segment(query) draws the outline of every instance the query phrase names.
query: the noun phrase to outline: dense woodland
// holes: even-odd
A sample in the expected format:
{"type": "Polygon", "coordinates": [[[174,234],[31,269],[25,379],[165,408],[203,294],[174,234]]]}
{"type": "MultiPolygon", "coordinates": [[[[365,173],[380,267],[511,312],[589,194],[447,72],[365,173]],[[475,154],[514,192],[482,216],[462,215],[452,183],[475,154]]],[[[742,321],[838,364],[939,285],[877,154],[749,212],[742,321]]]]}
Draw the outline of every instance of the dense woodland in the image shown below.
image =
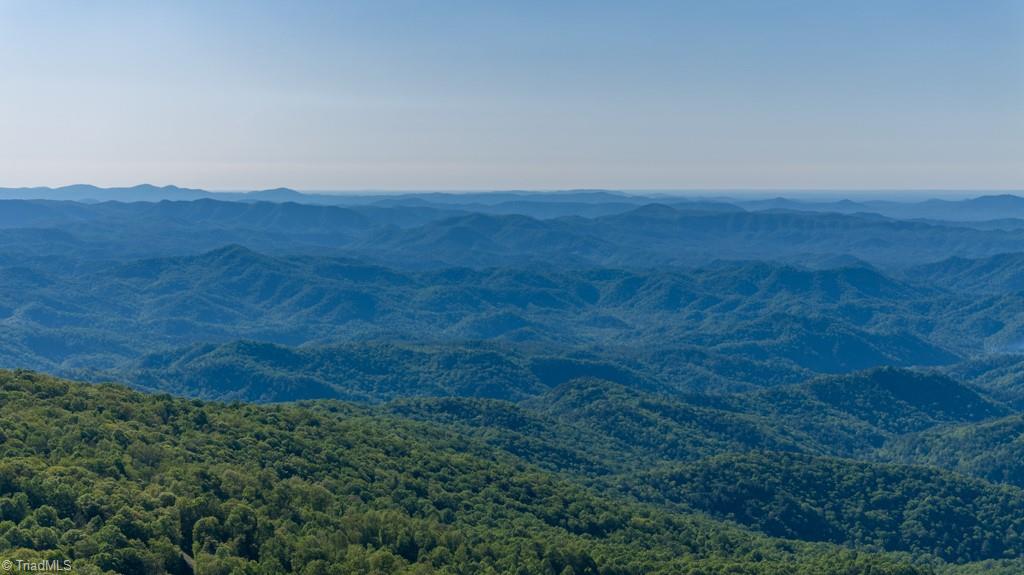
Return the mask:
{"type": "Polygon", "coordinates": [[[1024,521],[1021,491],[917,468],[801,459],[765,455],[713,457],[699,464],[639,477],[597,471],[593,482],[538,467],[531,456],[486,440],[486,434],[456,433],[442,425],[394,415],[399,409],[374,410],[336,403],[289,407],[207,403],[132,392],[120,387],[75,384],[21,371],[0,375],[3,405],[0,481],[0,543],[8,555],[74,558],[77,572],[189,572],[190,559],[202,573],[403,573],[930,573],[935,563],[914,561],[913,552],[964,560],[1019,554],[1018,530],[1024,521]],[[785,542],[655,501],[687,499],[690,506],[776,536],[838,541],[912,552],[908,556],[852,552],[836,546],[785,542]],[[761,478],[787,495],[742,499],[758,506],[737,513],[729,503],[761,478]],[[864,500],[882,497],[892,516],[863,515],[864,500]],[[628,484],[640,494],[635,498],[611,486],[628,484]],[[834,515],[828,528],[813,523],[834,515]],[[868,480],[878,494],[858,488],[868,480]]]}
{"type": "Polygon", "coordinates": [[[22,371],[0,375],[3,405],[0,481],[0,545],[7,555],[74,558],[77,572],[189,572],[189,558],[201,573],[556,573],[812,573],[837,569],[850,573],[928,573],[897,556],[855,553],[840,548],[778,541],[699,516],[669,512],[655,506],[603,493],[441,427],[336,404],[316,408],[210,404],[162,396],[146,396],[117,387],[74,384],[22,371]]]}
{"type": "Polygon", "coordinates": [[[142,187],[128,189],[0,190],[0,196],[45,198],[0,201],[0,517],[0,558],[70,558],[77,573],[263,574],[422,573],[776,575],[1015,575],[1024,570],[1024,287],[1024,200],[1010,196],[920,203],[647,198],[600,191],[337,198],[274,190],[250,196],[142,187]],[[87,191],[105,202],[62,201],[87,191]]]}

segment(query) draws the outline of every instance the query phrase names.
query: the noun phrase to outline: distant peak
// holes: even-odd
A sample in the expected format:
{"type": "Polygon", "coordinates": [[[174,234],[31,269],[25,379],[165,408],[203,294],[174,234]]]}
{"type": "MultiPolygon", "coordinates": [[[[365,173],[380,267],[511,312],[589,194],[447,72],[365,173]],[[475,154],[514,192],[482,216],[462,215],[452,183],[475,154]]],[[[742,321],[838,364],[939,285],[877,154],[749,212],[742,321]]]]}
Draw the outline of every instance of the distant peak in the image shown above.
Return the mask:
{"type": "Polygon", "coordinates": [[[980,196],[969,201],[976,203],[986,203],[1003,204],[1024,202],[1024,198],[1013,194],[997,194],[993,195],[988,195],[980,196]]]}
{"type": "MultiPolygon", "coordinates": [[[[160,186],[148,183],[144,183],[133,186],[129,186],[123,189],[139,191],[179,191],[185,189],[174,185],[170,185],[160,186]]],[[[117,188],[106,188],[109,189],[119,189],[117,188]]]]}

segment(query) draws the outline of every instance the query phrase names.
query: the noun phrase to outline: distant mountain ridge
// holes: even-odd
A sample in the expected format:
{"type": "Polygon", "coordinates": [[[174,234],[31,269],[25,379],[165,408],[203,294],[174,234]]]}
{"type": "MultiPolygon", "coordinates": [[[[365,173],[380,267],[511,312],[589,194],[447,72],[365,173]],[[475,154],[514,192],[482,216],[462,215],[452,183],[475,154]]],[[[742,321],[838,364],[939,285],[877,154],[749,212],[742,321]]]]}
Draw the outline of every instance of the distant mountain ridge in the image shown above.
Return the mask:
{"type": "Polygon", "coordinates": [[[856,191],[849,192],[849,198],[831,201],[801,199],[796,190],[793,197],[779,197],[768,199],[752,199],[722,191],[715,196],[705,191],[653,192],[627,192],[608,190],[421,192],[302,192],[286,187],[241,192],[219,191],[144,184],[133,186],[104,188],[86,184],[77,184],[55,188],[41,187],[0,188],[0,199],[25,199],[94,202],[110,201],[147,202],[211,199],[249,202],[260,201],[352,206],[375,205],[382,207],[407,206],[431,206],[487,213],[516,213],[544,217],[584,212],[589,215],[598,215],[603,208],[608,213],[625,211],[631,206],[660,202],[675,206],[721,206],[754,211],[781,210],[840,213],[844,214],[873,213],[896,219],[918,219],[974,222],[1012,218],[1024,219],[1024,196],[1008,193],[983,194],[965,199],[942,199],[932,198],[916,201],[859,199],[856,191]],[[550,204],[545,210],[540,204],[550,204]]]}
{"type": "Polygon", "coordinates": [[[468,266],[477,268],[544,264],[559,267],[611,267],[650,268],[706,265],[719,260],[764,260],[823,266],[844,262],[862,262],[884,268],[910,267],[951,257],[981,258],[1019,250],[1024,243],[1024,228],[985,228],[893,219],[871,214],[845,214],[787,210],[748,211],[731,204],[708,202],[577,204],[539,201],[525,202],[525,213],[479,212],[480,206],[443,203],[407,205],[318,205],[291,202],[227,201],[205,197],[188,201],[82,203],[48,200],[0,200],[0,264],[16,255],[51,261],[57,258],[94,261],[198,253],[233,243],[272,253],[330,254],[416,269],[468,266]],[[26,229],[58,230],[67,236],[59,243],[29,242],[26,229]]]}
{"type": "Polygon", "coordinates": [[[937,199],[933,198],[915,202],[900,202],[888,200],[865,200],[845,199],[831,202],[811,201],[803,201],[779,197],[774,199],[762,200],[735,201],[736,204],[751,210],[787,210],[844,213],[842,214],[873,213],[897,219],[923,219],[957,221],[975,221],[996,220],[1008,218],[1024,218],[1024,197],[1012,194],[1003,193],[958,200],[937,199]]]}
{"type": "Polygon", "coordinates": [[[248,191],[213,191],[169,185],[159,186],[149,184],[121,187],[102,187],[86,184],[74,184],[55,188],[42,187],[0,188],[0,199],[49,200],[87,202],[117,201],[130,202],[187,201],[198,199],[216,199],[226,201],[255,201],[288,202],[328,205],[356,205],[377,204],[383,207],[396,205],[441,204],[490,206],[519,201],[580,204],[625,203],[635,204],[651,201],[645,196],[605,190],[567,190],[554,192],[534,191],[440,192],[380,192],[376,193],[356,192],[302,192],[286,187],[248,191]]]}
{"type": "Polygon", "coordinates": [[[982,258],[973,259],[960,257],[955,257],[937,262],[913,267],[907,270],[906,275],[919,281],[925,281],[953,289],[974,291],[980,293],[1024,292],[1024,253],[1005,253],[982,258]]]}
{"type": "Polygon", "coordinates": [[[85,202],[120,201],[146,201],[151,202],[171,199],[178,200],[191,200],[217,197],[214,193],[199,189],[183,188],[171,185],[159,186],[144,184],[133,186],[104,188],[86,184],[76,184],[55,188],[42,187],[22,188],[0,188],[0,199],[49,200],[85,202]]]}
{"type": "Polygon", "coordinates": [[[702,350],[710,357],[732,356],[743,361],[717,361],[724,369],[710,374],[674,369],[666,359],[663,368],[688,385],[715,387],[737,379],[728,373],[741,370],[749,382],[761,381],[759,373],[786,378],[802,369],[830,373],[885,365],[942,365],[986,345],[989,337],[1004,340],[1023,335],[1013,327],[963,338],[965,319],[981,325],[989,315],[1024,303],[1002,298],[964,308],[962,294],[901,281],[868,267],[813,270],[767,263],[733,263],[688,270],[554,269],[549,266],[409,271],[347,258],[268,255],[233,245],[194,256],[142,259],[69,269],[21,265],[0,266],[0,324],[6,329],[0,352],[39,369],[110,367],[155,350],[248,339],[293,346],[364,340],[420,341],[425,343],[497,340],[508,344],[568,347],[610,344],[637,351],[658,342],[657,349],[702,350]],[[939,321],[921,316],[933,309],[950,314],[939,321]],[[772,371],[754,368],[758,362],[776,362],[772,371]],[[24,281],[34,281],[32,290],[24,290],[24,281]]]}

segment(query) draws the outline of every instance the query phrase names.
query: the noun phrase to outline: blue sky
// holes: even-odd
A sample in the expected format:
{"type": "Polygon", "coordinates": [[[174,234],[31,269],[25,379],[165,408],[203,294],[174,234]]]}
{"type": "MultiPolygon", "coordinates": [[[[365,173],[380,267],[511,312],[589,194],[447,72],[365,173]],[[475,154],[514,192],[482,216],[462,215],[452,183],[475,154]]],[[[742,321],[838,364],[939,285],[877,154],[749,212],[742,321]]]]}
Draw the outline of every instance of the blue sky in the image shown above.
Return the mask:
{"type": "Polygon", "coordinates": [[[665,189],[804,188],[1023,189],[1024,185],[1024,0],[828,1],[749,0],[581,2],[485,1],[259,2],[72,2],[0,0],[0,186],[157,183],[220,189],[249,189],[285,186],[310,190],[577,188],[665,189]]]}

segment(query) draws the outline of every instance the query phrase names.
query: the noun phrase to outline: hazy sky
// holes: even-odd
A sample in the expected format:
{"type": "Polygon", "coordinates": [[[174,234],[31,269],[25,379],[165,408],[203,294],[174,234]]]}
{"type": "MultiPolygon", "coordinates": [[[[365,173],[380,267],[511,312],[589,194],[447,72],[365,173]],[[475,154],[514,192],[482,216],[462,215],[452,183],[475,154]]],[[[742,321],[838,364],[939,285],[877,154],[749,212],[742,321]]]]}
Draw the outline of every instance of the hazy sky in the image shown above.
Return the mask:
{"type": "Polygon", "coordinates": [[[431,1],[303,2],[209,1],[139,2],[0,0],[0,186],[157,183],[225,190],[288,186],[301,189],[716,188],[1024,188],[1024,0],[592,1],[431,1]]]}

